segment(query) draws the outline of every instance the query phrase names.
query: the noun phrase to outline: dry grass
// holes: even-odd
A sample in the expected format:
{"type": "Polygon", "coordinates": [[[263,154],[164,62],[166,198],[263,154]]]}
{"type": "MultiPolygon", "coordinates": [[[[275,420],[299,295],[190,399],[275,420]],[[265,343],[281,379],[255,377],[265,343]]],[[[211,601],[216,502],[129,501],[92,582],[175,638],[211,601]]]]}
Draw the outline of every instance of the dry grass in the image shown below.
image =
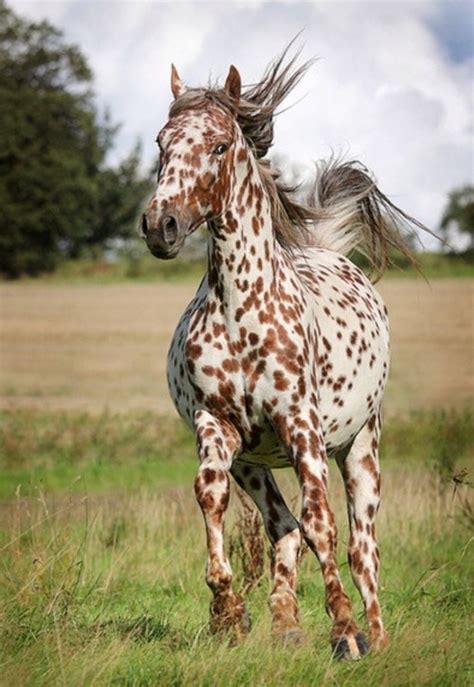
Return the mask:
{"type": "MultiPolygon", "coordinates": [[[[302,621],[309,640],[298,650],[277,649],[269,641],[270,620],[266,602],[269,586],[269,546],[260,538],[261,522],[248,510],[239,518],[235,493],[227,527],[238,589],[246,588],[254,625],[247,642],[233,650],[219,644],[206,632],[209,593],[204,584],[205,538],[200,513],[192,493],[195,458],[194,439],[169,417],[171,408],[165,383],[166,352],[173,329],[195,288],[189,284],[148,284],[70,285],[31,283],[1,285],[2,310],[0,407],[12,409],[1,417],[0,500],[0,684],[11,685],[239,685],[373,685],[473,685],[474,674],[468,660],[472,648],[472,462],[470,455],[472,412],[442,412],[439,407],[464,406],[472,394],[472,331],[471,308],[474,280],[445,280],[427,285],[420,280],[382,282],[381,289],[392,315],[393,369],[387,396],[388,416],[383,439],[383,495],[378,527],[382,553],[382,601],[393,646],[386,652],[349,666],[332,662],[321,577],[315,558],[309,554],[302,559],[299,587],[302,621]],[[414,414],[410,410],[430,407],[437,411],[414,414]],[[87,410],[93,415],[59,411],[87,410]]],[[[331,463],[330,498],[340,529],[341,574],[355,599],[344,552],[348,537],[342,481],[331,463]]],[[[288,501],[298,509],[298,490],[292,474],[276,474],[288,501]]]]}
{"type": "MultiPolygon", "coordinates": [[[[105,407],[113,411],[125,411],[135,408],[172,412],[165,379],[166,353],[177,320],[194,293],[195,286],[191,284],[118,284],[97,286],[33,283],[1,284],[2,313],[0,406],[5,408],[26,407],[77,409],[99,412],[105,407]]],[[[418,408],[464,404],[473,395],[473,336],[472,313],[474,279],[435,280],[429,285],[421,280],[390,280],[381,283],[380,288],[391,313],[393,349],[393,368],[386,399],[386,412],[393,414],[418,408]]]]}
{"type": "Polygon", "coordinates": [[[229,539],[229,557],[234,571],[237,569],[241,570],[242,584],[241,592],[246,593],[258,585],[262,580],[265,570],[265,554],[266,542],[262,520],[251,500],[244,491],[235,487],[239,501],[239,515],[235,523],[233,531],[229,539]]]}
{"type": "Polygon", "coordinates": [[[435,281],[428,284],[421,280],[380,282],[380,290],[389,310],[392,332],[392,367],[386,399],[386,408],[389,413],[410,411],[419,408],[433,408],[460,405],[474,399],[474,279],[435,281]]]}
{"type": "MultiPolygon", "coordinates": [[[[269,639],[270,621],[266,601],[269,589],[268,572],[248,596],[254,629],[244,644],[234,649],[219,644],[207,633],[207,607],[210,595],[204,584],[205,539],[200,514],[189,487],[172,488],[158,494],[148,489],[116,495],[44,497],[12,501],[2,521],[2,562],[0,566],[0,614],[2,683],[10,685],[157,685],[265,685],[425,685],[470,684],[468,655],[473,642],[469,627],[472,578],[469,563],[471,537],[460,515],[458,499],[421,465],[411,465],[409,470],[386,464],[383,506],[378,523],[382,552],[382,598],[392,642],[390,650],[354,665],[342,665],[331,660],[321,578],[314,556],[307,554],[301,564],[299,587],[302,621],[308,640],[300,649],[283,650],[273,647],[269,639]]],[[[339,477],[332,474],[331,498],[341,529],[340,539],[342,551],[347,541],[343,489],[339,477]]],[[[294,479],[282,477],[283,487],[290,501],[296,493],[294,479]]],[[[234,559],[237,588],[245,586],[245,569],[234,559]]],[[[235,493],[227,529],[237,537],[235,493]]],[[[354,600],[356,596],[341,550],[342,574],[354,600]]]]}

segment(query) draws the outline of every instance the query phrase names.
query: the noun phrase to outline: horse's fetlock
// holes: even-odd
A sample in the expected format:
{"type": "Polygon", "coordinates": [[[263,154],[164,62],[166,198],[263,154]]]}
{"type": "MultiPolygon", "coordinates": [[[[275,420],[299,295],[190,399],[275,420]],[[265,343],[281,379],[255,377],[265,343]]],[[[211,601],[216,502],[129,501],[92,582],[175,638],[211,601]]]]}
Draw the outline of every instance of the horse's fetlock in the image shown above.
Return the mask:
{"type": "Polygon", "coordinates": [[[213,571],[206,574],[206,582],[208,586],[212,591],[216,595],[223,596],[227,595],[231,593],[232,575],[230,572],[225,572],[221,571],[217,572],[213,571]]]}

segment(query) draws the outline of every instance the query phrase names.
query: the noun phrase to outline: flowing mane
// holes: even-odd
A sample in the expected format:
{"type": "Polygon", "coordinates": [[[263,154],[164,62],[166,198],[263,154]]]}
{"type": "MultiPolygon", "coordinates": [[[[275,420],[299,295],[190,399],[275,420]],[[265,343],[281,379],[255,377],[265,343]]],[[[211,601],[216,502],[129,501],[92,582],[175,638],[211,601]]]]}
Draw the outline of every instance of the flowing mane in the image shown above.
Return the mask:
{"type": "Polygon", "coordinates": [[[297,186],[293,188],[282,183],[279,172],[266,156],[273,143],[274,131],[274,117],[282,112],[277,109],[300,81],[315,61],[309,60],[298,66],[299,51],[288,57],[292,43],[269,65],[260,82],[245,87],[238,102],[228,95],[223,88],[216,84],[203,88],[189,88],[171,104],[169,116],[173,117],[185,111],[205,108],[210,102],[216,104],[235,118],[257,162],[261,179],[271,203],[273,227],[276,239],[287,250],[309,247],[320,247],[338,251],[348,255],[356,249],[366,256],[378,279],[392,262],[391,251],[399,251],[416,267],[417,263],[404,236],[413,237],[415,228],[434,234],[417,220],[400,210],[378,189],[375,181],[364,165],[357,161],[341,161],[334,157],[316,164],[316,179],[308,196],[303,201],[296,197],[297,186]]]}

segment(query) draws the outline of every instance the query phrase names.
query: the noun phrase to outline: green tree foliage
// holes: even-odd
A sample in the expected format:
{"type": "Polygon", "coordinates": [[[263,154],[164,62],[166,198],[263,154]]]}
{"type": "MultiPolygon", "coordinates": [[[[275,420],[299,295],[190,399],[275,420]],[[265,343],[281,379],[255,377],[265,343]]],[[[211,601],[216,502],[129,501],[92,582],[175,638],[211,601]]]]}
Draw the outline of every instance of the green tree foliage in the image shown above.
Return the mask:
{"type": "Polygon", "coordinates": [[[95,107],[91,88],[92,74],[86,60],[77,47],[64,42],[61,32],[46,22],[32,23],[17,16],[0,0],[0,272],[11,277],[51,270],[63,257],[76,257],[89,247],[104,247],[109,239],[126,235],[143,199],[148,183],[140,177],[138,148],[116,170],[106,166],[106,155],[112,145],[117,128],[112,126],[107,118],[100,120],[95,107]]]}
{"type": "Polygon", "coordinates": [[[468,236],[470,240],[469,249],[474,251],[474,186],[470,185],[466,185],[463,187],[452,191],[449,195],[448,202],[443,214],[441,222],[441,229],[446,233],[453,224],[460,233],[468,236]]]}
{"type": "Polygon", "coordinates": [[[132,232],[135,236],[135,227],[138,213],[145,197],[151,192],[152,182],[148,176],[140,176],[139,170],[141,149],[138,143],[128,156],[115,168],[110,167],[103,170],[98,178],[98,201],[93,226],[93,230],[86,239],[86,245],[93,247],[101,247],[106,245],[110,239],[129,239],[132,232]]]}

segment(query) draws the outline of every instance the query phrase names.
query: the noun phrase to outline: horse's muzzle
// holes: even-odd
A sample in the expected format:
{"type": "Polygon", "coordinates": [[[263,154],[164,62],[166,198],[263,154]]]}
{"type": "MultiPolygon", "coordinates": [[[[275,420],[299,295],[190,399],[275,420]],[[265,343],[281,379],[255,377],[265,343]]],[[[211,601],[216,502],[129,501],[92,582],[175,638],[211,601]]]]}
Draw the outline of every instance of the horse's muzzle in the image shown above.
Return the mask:
{"type": "Polygon", "coordinates": [[[156,257],[162,259],[172,259],[177,255],[183,244],[186,234],[175,216],[170,213],[160,218],[155,226],[150,226],[147,215],[143,214],[141,220],[141,232],[151,253],[156,257]]]}

